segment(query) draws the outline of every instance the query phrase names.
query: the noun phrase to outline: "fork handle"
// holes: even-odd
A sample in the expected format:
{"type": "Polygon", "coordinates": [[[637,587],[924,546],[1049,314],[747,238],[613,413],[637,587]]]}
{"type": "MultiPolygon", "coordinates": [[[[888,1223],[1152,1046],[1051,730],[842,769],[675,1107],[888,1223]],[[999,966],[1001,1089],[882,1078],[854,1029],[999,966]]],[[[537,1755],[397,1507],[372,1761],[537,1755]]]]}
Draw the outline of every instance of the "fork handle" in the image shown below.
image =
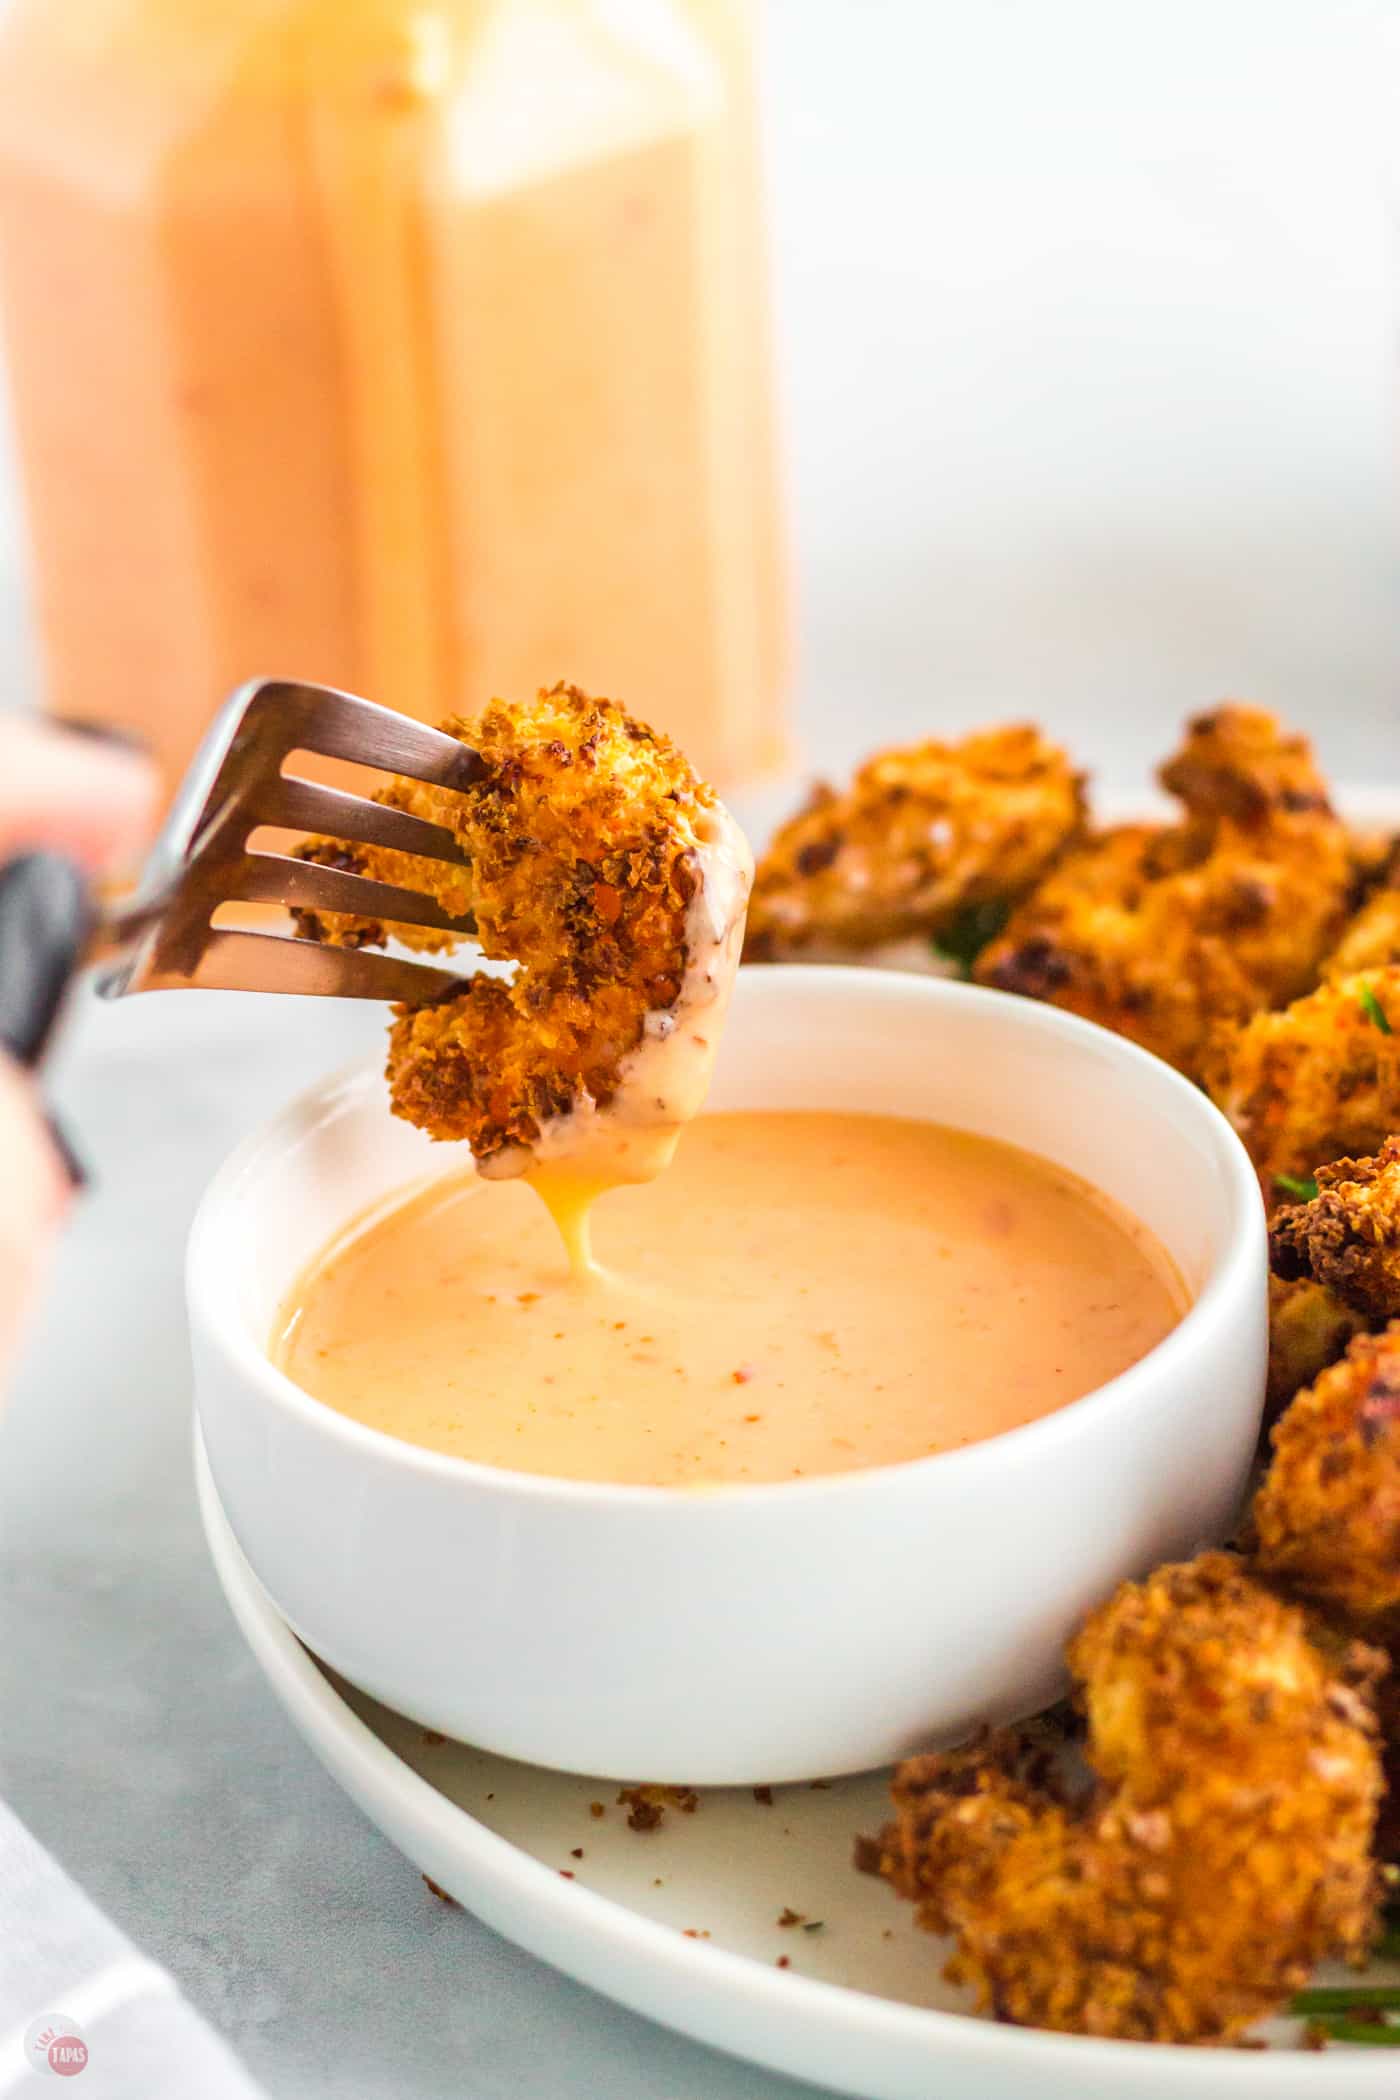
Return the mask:
{"type": "Polygon", "coordinates": [[[31,1069],[38,1065],[51,1037],[71,977],[81,961],[94,916],[86,877],[75,862],[52,852],[36,852],[9,862],[0,872],[0,1044],[18,1062],[31,1069]]]}

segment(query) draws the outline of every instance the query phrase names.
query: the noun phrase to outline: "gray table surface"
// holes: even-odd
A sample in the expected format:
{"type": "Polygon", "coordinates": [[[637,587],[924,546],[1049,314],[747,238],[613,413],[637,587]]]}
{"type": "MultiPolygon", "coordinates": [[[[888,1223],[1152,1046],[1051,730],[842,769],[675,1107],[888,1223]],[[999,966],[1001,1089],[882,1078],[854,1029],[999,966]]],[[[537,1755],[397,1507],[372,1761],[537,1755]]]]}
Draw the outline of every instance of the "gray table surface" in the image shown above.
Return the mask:
{"type": "MultiPolygon", "coordinates": [[[[1314,731],[1339,778],[1397,772],[1393,433],[1395,274],[1382,159],[1382,101],[1400,80],[1392,11],[1357,0],[1175,0],[1171,8],[1123,10],[1114,0],[1006,0],[980,11],[945,0],[863,0],[855,70],[850,0],[774,0],[769,81],[778,284],[802,611],[797,716],[807,757],[835,767],[878,739],[1031,710],[1075,743],[1113,789],[1135,786],[1187,708],[1232,689],[1271,699],[1314,731]]],[[[575,1986],[426,1896],[417,1875],[341,1796],[284,1721],[240,1642],[209,1571],[193,1507],[180,1247],[199,1189],[230,1144],[306,1081],[379,1039],[377,1010],[192,996],[77,1009],[53,1076],[54,1093],[95,1179],[67,1237],[0,1433],[0,1792],[142,1946],[167,1963],[275,2095],[301,2100],[570,2100],[760,2100],[799,2089],[668,2035],[575,1986]]],[[[0,693],[34,687],[14,522],[0,472],[0,693]]]]}

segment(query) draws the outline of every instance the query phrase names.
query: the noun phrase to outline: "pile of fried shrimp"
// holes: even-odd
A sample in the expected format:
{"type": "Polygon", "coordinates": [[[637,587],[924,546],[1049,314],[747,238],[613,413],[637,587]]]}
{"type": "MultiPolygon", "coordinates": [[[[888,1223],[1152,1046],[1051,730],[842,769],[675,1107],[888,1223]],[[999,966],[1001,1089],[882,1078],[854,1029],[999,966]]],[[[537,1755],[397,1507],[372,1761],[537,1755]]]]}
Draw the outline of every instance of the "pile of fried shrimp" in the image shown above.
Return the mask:
{"type": "MultiPolygon", "coordinates": [[[[1180,2043],[1230,2042],[1289,1999],[1323,1960],[1363,1964],[1380,1931],[1387,1862],[1400,1859],[1400,841],[1347,827],[1306,741],[1262,709],[1229,702],[1195,717],[1157,775],[1177,813],[1154,823],[1096,824],[1081,771],[1034,726],[1014,725],[880,753],[843,790],[823,786],[777,834],[757,868],[747,924],[745,962],[880,958],[898,943],[989,988],[1055,1003],[1132,1038],[1205,1088],[1235,1125],[1256,1166],[1271,1228],[1270,1454],[1233,1551],[1211,1551],[1127,1585],[1093,1611],[1067,1649],[1082,1732],[1081,1779],[1056,1776],[1035,1733],[1003,1731],[958,1751],[908,1760],[893,1776],[893,1818],[863,1854],[929,1930],[954,1940],[951,1970],[998,2019],[1088,2034],[1180,2043]]],[[[474,913],[484,953],[517,963],[514,981],[477,977],[447,999],[395,1013],[388,1070],[395,1111],[489,1160],[583,1098],[606,1102],[651,1016],[675,1005],[685,970],[696,833],[715,798],[672,745],[611,702],[564,687],[443,725],[484,755],[482,781],[462,793],[394,781],[383,798],[453,828],[469,852],[468,869],[312,840],[307,855],[432,892],[454,915],[474,913]]],[[[304,918],[313,937],[357,944],[385,939],[382,925],[304,918]]],[[[443,937],[392,929],[423,946],[443,937]]]]}
{"type": "Polygon", "coordinates": [[[863,950],[911,934],[978,983],[1063,1006],[1142,1043],[1211,1093],[1250,1150],[1271,1221],[1271,1453],[1236,1544],[1125,1585],[1090,1615],[1067,1649],[1083,1745],[1073,1775],[1046,1756],[1043,1731],[1000,1731],[959,1751],[910,1759],[893,1776],[893,1820],[860,1850],[929,1931],[953,1938],[949,1973],[998,2019],[1085,2034],[1177,2043],[1229,2042],[1290,1999],[1323,1960],[1363,1964],[1380,1931],[1387,1862],[1400,1855],[1400,857],[1395,840],[1350,831],[1336,812],[1307,741],[1258,708],[1227,704],[1196,717],[1157,777],[1180,811],[1163,822],[1095,826],[1070,761],[1027,728],[875,757],[843,793],[821,789],[760,861],[749,922],[749,952],[770,961],[863,950]]]}

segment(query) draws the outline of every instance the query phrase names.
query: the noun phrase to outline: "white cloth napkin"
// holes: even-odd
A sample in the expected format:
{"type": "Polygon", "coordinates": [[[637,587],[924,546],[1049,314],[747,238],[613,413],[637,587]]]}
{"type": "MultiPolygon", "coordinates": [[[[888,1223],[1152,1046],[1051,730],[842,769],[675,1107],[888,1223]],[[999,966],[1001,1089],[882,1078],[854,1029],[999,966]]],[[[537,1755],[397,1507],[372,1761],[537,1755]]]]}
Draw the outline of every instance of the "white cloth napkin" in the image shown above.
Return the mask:
{"type": "Polygon", "coordinates": [[[260,2093],[229,2050],[182,1996],[172,1974],[134,1949],[0,1801],[0,2100],[36,2100],[46,2090],[71,2092],[77,2100],[258,2100],[260,2093]],[[61,2088],[51,2083],[57,2077],[70,2081],[61,2088]]]}

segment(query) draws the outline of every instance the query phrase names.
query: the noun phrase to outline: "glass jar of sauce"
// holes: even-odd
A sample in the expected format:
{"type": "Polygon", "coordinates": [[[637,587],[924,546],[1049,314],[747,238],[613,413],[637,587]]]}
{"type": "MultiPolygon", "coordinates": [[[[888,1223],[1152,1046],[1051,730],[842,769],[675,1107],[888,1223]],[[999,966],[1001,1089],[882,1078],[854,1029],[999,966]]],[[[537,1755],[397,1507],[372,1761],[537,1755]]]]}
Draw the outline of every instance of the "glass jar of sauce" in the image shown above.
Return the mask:
{"type": "Polygon", "coordinates": [[[140,727],[176,773],[223,694],[247,676],[287,674],[343,685],[430,720],[563,678],[612,695],[676,736],[704,774],[732,785],[781,763],[783,611],[750,20],[743,0],[163,0],[13,0],[0,27],[0,299],[27,508],[46,697],[58,711],[140,727]]]}

